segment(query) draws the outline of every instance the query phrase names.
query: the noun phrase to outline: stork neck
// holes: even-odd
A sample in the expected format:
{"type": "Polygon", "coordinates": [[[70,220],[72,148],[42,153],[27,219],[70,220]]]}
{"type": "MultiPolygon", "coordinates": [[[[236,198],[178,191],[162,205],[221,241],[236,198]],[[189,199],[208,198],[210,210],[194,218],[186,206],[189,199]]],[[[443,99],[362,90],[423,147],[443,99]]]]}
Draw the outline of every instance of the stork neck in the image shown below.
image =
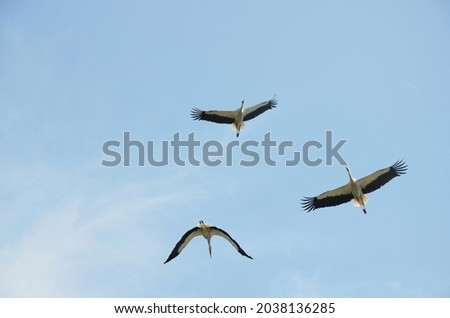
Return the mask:
{"type": "Polygon", "coordinates": [[[350,180],[352,182],[356,181],[355,180],[352,176],[352,175],[349,169],[346,169],[347,172],[350,180]]]}
{"type": "Polygon", "coordinates": [[[208,237],[207,239],[208,245],[208,249],[210,257],[211,259],[212,257],[212,249],[210,241],[211,237],[208,237]]]}

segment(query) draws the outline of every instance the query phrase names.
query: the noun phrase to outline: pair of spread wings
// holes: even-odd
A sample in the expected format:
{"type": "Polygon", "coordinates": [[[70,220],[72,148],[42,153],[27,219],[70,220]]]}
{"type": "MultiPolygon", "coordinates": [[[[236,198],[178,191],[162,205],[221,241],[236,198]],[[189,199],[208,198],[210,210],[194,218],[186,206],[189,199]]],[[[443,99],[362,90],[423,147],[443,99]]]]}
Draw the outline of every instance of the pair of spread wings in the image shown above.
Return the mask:
{"type": "MultiPolygon", "coordinates": [[[[303,208],[308,212],[323,207],[334,206],[348,202],[353,199],[353,195],[351,191],[350,184],[345,185],[323,193],[315,197],[305,197],[302,201],[303,208]]],[[[381,169],[363,178],[357,180],[363,193],[366,194],[375,191],[396,177],[406,173],[407,165],[402,161],[400,160],[388,168],[381,169]]]]}
{"type": "MultiPolygon", "coordinates": [[[[234,123],[239,110],[231,111],[222,111],[216,110],[204,111],[197,108],[192,108],[191,115],[194,120],[204,120],[219,123],[231,124],[234,123]]],[[[243,121],[247,121],[252,119],[256,117],[269,109],[276,108],[277,102],[275,98],[270,99],[272,100],[265,101],[258,104],[254,106],[244,109],[243,117],[243,121]]]]}
{"type": "MultiPolygon", "coordinates": [[[[199,225],[186,232],[175,246],[171,253],[167,259],[164,263],[166,263],[170,261],[174,258],[178,256],[181,252],[194,237],[202,235],[202,229],[199,225]]],[[[254,259],[247,254],[240,246],[228,233],[221,229],[214,226],[208,226],[211,236],[217,235],[222,237],[231,243],[234,247],[240,254],[249,258],[254,259]]]]}

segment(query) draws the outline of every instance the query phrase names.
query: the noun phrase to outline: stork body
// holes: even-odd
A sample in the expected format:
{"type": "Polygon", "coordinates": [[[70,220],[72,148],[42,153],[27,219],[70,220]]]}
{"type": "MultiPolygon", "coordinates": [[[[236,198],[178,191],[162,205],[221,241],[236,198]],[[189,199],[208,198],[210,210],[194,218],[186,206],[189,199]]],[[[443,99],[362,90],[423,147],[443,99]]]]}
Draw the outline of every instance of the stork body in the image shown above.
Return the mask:
{"type": "Polygon", "coordinates": [[[363,211],[366,215],[367,211],[365,205],[368,201],[368,197],[364,194],[360,184],[357,179],[353,178],[351,174],[351,172],[348,166],[345,166],[346,170],[349,176],[349,181],[348,186],[351,190],[351,192],[353,196],[352,203],[356,206],[361,206],[363,210],[363,211]]]}
{"type": "Polygon", "coordinates": [[[170,261],[174,258],[178,256],[181,252],[194,237],[202,235],[206,239],[208,243],[208,249],[210,257],[212,257],[212,253],[211,240],[212,236],[217,235],[222,237],[229,241],[236,249],[240,254],[251,259],[253,258],[245,253],[245,252],[239,245],[228,233],[223,230],[209,224],[206,224],[201,220],[198,225],[184,234],[180,240],[175,246],[171,253],[167,259],[164,263],[166,263],[170,261]]]}
{"type": "Polygon", "coordinates": [[[366,194],[375,191],[394,178],[406,173],[407,165],[402,161],[397,161],[395,164],[387,168],[381,169],[361,179],[354,179],[348,166],[346,168],[350,181],[345,185],[340,187],[323,193],[315,197],[304,197],[302,200],[302,207],[308,212],[312,211],[316,209],[330,206],[334,206],[352,201],[355,206],[361,206],[364,213],[367,213],[366,206],[368,199],[366,194]]]}
{"type": "Polygon", "coordinates": [[[197,108],[193,108],[191,112],[191,117],[195,120],[204,120],[213,122],[217,123],[221,123],[232,124],[232,128],[236,131],[236,137],[239,137],[240,131],[244,126],[244,122],[252,119],[256,117],[269,109],[276,108],[277,102],[276,98],[272,98],[272,99],[258,104],[254,106],[244,109],[244,100],[241,101],[241,107],[233,111],[221,111],[217,110],[203,111],[197,108]]]}
{"type": "Polygon", "coordinates": [[[242,100],[241,103],[241,105],[239,109],[235,110],[234,118],[234,122],[232,124],[232,129],[236,131],[236,137],[239,137],[240,131],[245,125],[244,122],[244,115],[245,117],[244,110],[244,100],[242,100]]]}

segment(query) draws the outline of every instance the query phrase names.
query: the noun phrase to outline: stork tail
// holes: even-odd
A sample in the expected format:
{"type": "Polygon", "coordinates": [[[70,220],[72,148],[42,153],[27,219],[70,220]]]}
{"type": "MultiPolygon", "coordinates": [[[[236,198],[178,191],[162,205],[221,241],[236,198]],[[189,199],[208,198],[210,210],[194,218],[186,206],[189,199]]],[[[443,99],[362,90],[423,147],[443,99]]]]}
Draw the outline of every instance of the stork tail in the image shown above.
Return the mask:
{"type": "Polygon", "coordinates": [[[357,199],[353,198],[351,202],[352,202],[352,204],[356,207],[365,206],[367,204],[368,200],[368,199],[367,195],[363,195],[363,203],[361,204],[357,199]]]}

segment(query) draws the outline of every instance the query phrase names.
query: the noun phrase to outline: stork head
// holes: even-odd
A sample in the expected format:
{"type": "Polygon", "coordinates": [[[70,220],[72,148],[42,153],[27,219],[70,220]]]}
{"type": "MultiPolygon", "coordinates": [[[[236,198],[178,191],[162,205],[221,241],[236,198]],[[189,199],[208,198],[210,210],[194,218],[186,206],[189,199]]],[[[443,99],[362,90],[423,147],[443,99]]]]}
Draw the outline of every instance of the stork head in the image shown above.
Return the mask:
{"type": "Polygon", "coordinates": [[[244,105],[244,100],[242,100],[241,103],[240,109],[242,110],[244,105]]]}

